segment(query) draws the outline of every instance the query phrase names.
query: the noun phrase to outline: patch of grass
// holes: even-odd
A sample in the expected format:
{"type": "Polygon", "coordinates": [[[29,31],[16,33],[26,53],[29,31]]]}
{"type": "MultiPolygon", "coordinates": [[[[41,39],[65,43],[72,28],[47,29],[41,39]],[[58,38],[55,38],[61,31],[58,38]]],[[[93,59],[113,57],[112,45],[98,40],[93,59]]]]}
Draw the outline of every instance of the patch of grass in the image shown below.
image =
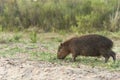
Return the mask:
{"type": "Polygon", "coordinates": [[[22,33],[2,33],[1,37],[0,38],[0,43],[4,43],[15,42],[19,42],[22,37],[22,33]]]}
{"type": "Polygon", "coordinates": [[[85,64],[83,65],[87,65],[93,67],[98,67],[105,68],[111,70],[117,70],[118,71],[119,70],[120,72],[120,60],[117,60],[114,64],[113,60],[109,60],[106,64],[104,61],[105,60],[101,60],[99,59],[95,60],[95,58],[86,57],[82,57],[81,59],[80,57],[80,60],[78,58],[78,60],[76,63],[78,63],[79,60],[80,61],[80,63],[85,64]]]}
{"type": "Polygon", "coordinates": [[[32,52],[30,53],[33,59],[35,59],[43,61],[56,62],[56,55],[51,53],[39,52],[32,52]]]}
{"type": "Polygon", "coordinates": [[[13,36],[15,42],[16,41],[20,41],[20,40],[22,36],[21,34],[17,34],[13,36]]]}
{"type": "Polygon", "coordinates": [[[6,49],[5,50],[1,50],[0,55],[5,57],[10,56],[8,57],[15,55],[17,53],[19,53],[23,50],[17,47],[12,48],[6,47],[6,49]]]}
{"type": "Polygon", "coordinates": [[[63,40],[62,39],[58,37],[54,37],[53,39],[52,37],[52,41],[57,42],[62,42],[63,40]]]}
{"type": "Polygon", "coordinates": [[[0,43],[7,43],[11,40],[8,38],[2,38],[4,37],[0,38],[0,43]]]}
{"type": "Polygon", "coordinates": [[[118,60],[114,63],[112,62],[107,63],[105,66],[107,68],[111,70],[115,70],[120,71],[120,60],[118,60]]]}
{"type": "Polygon", "coordinates": [[[59,34],[64,35],[66,35],[67,32],[65,30],[61,30],[57,32],[59,32],[59,34]]]}
{"type": "Polygon", "coordinates": [[[64,60],[70,64],[72,64],[72,66],[76,67],[80,64],[82,64],[93,67],[98,67],[105,68],[111,70],[115,70],[120,71],[120,60],[116,60],[115,64],[114,61],[111,59],[109,59],[109,60],[106,64],[103,59],[102,61],[100,58],[88,57],[81,56],[77,58],[75,62],[71,62],[71,57],[69,56],[64,60]]]}
{"type": "Polygon", "coordinates": [[[22,37],[22,34],[18,33],[17,33],[15,34],[14,34],[12,38],[9,39],[9,42],[19,42],[22,37]]]}
{"type": "Polygon", "coordinates": [[[37,41],[37,33],[34,31],[33,30],[30,34],[30,39],[32,43],[36,43],[37,41]]]}
{"type": "Polygon", "coordinates": [[[120,39],[120,31],[112,33],[111,33],[110,37],[115,40],[120,39]]]}
{"type": "MultiPolygon", "coordinates": [[[[66,36],[72,36],[67,34],[65,36],[63,35],[57,35],[59,34],[55,35],[53,32],[52,34],[46,33],[40,33],[40,35],[35,32],[30,33],[27,37],[25,35],[25,40],[29,40],[29,37],[32,43],[29,42],[29,41],[25,43],[21,42],[20,40],[24,39],[22,38],[21,38],[24,33],[18,34],[12,34],[12,36],[3,35],[6,37],[1,37],[0,41],[12,42],[12,44],[10,43],[1,44],[0,47],[1,50],[0,53],[1,56],[12,56],[18,53],[24,53],[29,54],[31,55],[31,59],[46,61],[53,63],[56,63],[62,65],[69,65],[75,67],[79,66],[79,65],[83,64],[87,66],[96,67],[106,68],[110,70],[115,70],[120,71],[120,59],[117,59],[116,63],[113,63],[112,59],[109,60],[108,63],[104,63],[104,60],[102,60],[98,58],[96,59],[98,60],[94,60],[97,58],[87,57],[85,57],[81,56],[77,57],[77,61],[76,62],[72,62],[72,60],[71,55],[67,57],[63,60],[61,60],[57,59],[56,54],[57,56],[56,52],[59,44],[62,40],[66,39],[66,36]],[[38,35],[41,40],[39,44],[37,43],[35,43],[39,40],[37,39],[38,35]],[[43,51],[45,50],[42,51],[42,48],[47,50],[43,51]],[[20,43],[18,43],[16,45],[16,41],[20,43]]],[[[114,50],[117,54],[119,51],[119,47],[120,45],[115,46],[114,50]]],[[[102,33],[99,32],[98,34],[106,35],[109,36],[109,32],[103,32],[105,33],[100,32],[102,33]]],[[[115,34],[117,35],[116,38],[118,35],[119,33],[115,34]]],[[[116,44],[117,44],[120,42],[118,41],[116,44]]],[[[82,35],[81,33],[80,35],[82,35]]]]}
{"type": "Polygon", "coordinates": [[[59,64],[64,65],[69,65],[75,67],[77,67],[81,64],[85,64],[83,65],[94,67],[107,68],[105,69],[120,71],[120,60],[117,60],[114,64],[113,60],[110,59],[107,64],[106,62],[105,64],[104,60],[102,60],[98,58],[88,57],[84,57],[82,56],[78,57],[76,61],[74,63],[72,60],[71,56],[66,57],[64,60],[57,59],[56,54],[48,53],[43,53],[45,52],[41,53],[32,53],[32,55],[35,59],[39,60],[46,61],[59,64]]]}

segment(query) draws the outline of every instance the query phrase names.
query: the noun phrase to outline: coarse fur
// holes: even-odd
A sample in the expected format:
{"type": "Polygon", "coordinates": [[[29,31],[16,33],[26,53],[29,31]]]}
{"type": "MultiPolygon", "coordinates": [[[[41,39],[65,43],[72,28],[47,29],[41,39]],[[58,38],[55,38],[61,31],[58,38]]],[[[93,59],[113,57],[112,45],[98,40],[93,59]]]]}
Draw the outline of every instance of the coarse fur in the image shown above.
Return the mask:
{"type": "Polygon", "coordinates": [[[79,55],[84,56],[89,56],[96,57],[103,56],[105,58],[105,62],[107,62],[110,56],[112,57],[115,62],[116,58],[116,53],[112,51],[113,43],[111,40],[106,37],[100,35],[94,34],[90,34],[92,35],[86,35],[79,37],[75,37],[68,40],[60,44],[59,49],[58,47],[57,58],[61,59],[65,59],[64,58],[71,53],[72,55],[73,61],[75,61],[77,56],[79,55]]]}

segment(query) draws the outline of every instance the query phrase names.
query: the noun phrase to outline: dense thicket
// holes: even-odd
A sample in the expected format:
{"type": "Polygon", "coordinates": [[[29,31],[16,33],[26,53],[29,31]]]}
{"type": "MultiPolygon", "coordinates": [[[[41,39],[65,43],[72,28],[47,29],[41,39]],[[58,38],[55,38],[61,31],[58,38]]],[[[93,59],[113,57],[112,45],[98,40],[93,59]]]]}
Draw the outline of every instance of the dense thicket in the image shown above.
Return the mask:
{"type": "Polygon", "coordinates": [[[31,27],[38,27],[38,28],[46,31],[50,31],[55,30],[55,31],[59,30],[76,31],[80,32],[97,30],[101,30],[106,29],[106,30],[115,31],[119,30],[120,26],[120,7],[119,0],[0,0],[0,28],[1,26],[3,30],[8,29],[15,29],[15,28],[19,29],[23,29],[31,27]]]}

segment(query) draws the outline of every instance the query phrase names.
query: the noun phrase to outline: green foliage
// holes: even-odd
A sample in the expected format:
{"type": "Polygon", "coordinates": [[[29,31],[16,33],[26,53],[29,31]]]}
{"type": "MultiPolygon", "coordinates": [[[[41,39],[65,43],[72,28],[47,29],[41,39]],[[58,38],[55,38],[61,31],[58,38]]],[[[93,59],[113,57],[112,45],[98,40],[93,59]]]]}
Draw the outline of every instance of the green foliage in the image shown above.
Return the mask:
{"type": "Polygon", "coordinates": [[[106,64],[106,67],[112,70],[120,70],[120,62],[118,61],[114,62],[116,63],[109,62],[111,63],[106,64]]]}
{"type": "Polygon", "coordinates": [[[19,34],[16,33],[13,37],[13,41],[18,42],[19,42],[22,36],[23,35],[19,34]]]}
{"type": "Polygon", "coordinates": [[[36,43],[37,41],[37,33],[34,31],[33,30],[30,34],[30,39],[32,43],[36,43]]]}
{"type": "Polygon", "coordinates": [[[9,30],[14,30],[14,28],[18,28],[19,30],[23,29],[28,28],[31,26],[33,27],[37,27],[47,32],[50,31],[54,31],[63,30],[76,32],[76,31],[80,33],[81,32],[90,32],[98,30],[102,30],[105,29],[111,31],[115,31],[119,30],[120,24],[119,22],[120,18],[120,9],[117,3],[119,3],[119,0],[56,0],[39,0],[35,1],[31,0],[9,0],[3,1],[5,0],[0,0],[0,24],[4,30],[8,29],[9,30]]]}
{"type": "Polygon", "coordinates": [[[104,63],[104,60],[100,60],[99,58],[87,57],[81,56],[77,57],[77,58],[76,62],[72,62],[71,56],[67,56],[64,60],[60,60],[56,58],[56,54],[50,53],[46,53],[42,52],[44,53],[31,53],[33,58],[34,58],[38,60],[46,61],[59,64],[64,65],[69,65],[74,67],[78,67],[81,63],[82,64],[93,67],[99,67],[106,68],[106,69],[119,71],[120,69],[120,61],[119,63],[120,60],[116,60],[115,64],[111,59],[107,62],[109,63],[104,63]],[[37,55],[37,58],[36,57],[37,55]]]}
{"type": "Polygon", "coordinates": [[[46,61],[55,62],[54,60],[55,60],[56,55],[49,53],[41,52],[43,53],[33,53],[35,52],[31,53],[33,58],[35,57],[35,59],[37,55],[37,59],[42,61],[46,61]]]}
{"type": "Polygon", "coordinates": [[[100,26],[97,26],[97,24],[99,21],[99,16],[96,14],[92,13],[88,15],[75,16],[77,17],[76,18],[78,26],[76,27],[77,26],[73,26],[72,25],[71,30],[73,30],[73,32],[77,32],[77,31],[82,33],[89,32],[93,32],[97,30],[95,29],[99,29],[100,26]]]}
{"type": "Polygon", "coordinates": [[[3,26],[1,24],[0,26],[0,32],[4,31],[3,30],[3,26]]]}
{"type": "Polygon", "coordinates": [[[15,42],[20,42],[20,40],[22,37],[23,36],[19,33],[15,33],[13,36],[12,34],[10,35],[4,34],[4,36],[1,36],[0,39],[0,43],[4,43],[15,42]],[[12,35],[12,36],[11,37],[11,35],[12,35]]]}

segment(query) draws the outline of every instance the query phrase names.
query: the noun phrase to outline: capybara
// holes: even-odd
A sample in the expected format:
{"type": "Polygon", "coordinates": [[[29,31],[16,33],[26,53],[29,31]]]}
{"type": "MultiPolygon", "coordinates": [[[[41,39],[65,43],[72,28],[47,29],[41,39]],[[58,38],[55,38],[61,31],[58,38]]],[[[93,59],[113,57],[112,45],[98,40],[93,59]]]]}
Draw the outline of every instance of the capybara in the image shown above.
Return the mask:
{"type": "Polygon", "coordinates": [[[112,59],[113,57],[114,63],[116,59],[116,53],[112,51],[113,43],[111,40],[104,36],[95,34],[89,34],[91,35],[86,35],[79,37],[75,37],[68,40],[60,44],[59,49],[58,47],[57,58],[59,59],[63,59],[68,55],[71,53],[72,55],[72,60],[75,61],[77,56],[79,55],[83,56],[87,56],[98,57],[103,56],[105,59],[105,63],[106,63],[111,55],[112,59]]]}

